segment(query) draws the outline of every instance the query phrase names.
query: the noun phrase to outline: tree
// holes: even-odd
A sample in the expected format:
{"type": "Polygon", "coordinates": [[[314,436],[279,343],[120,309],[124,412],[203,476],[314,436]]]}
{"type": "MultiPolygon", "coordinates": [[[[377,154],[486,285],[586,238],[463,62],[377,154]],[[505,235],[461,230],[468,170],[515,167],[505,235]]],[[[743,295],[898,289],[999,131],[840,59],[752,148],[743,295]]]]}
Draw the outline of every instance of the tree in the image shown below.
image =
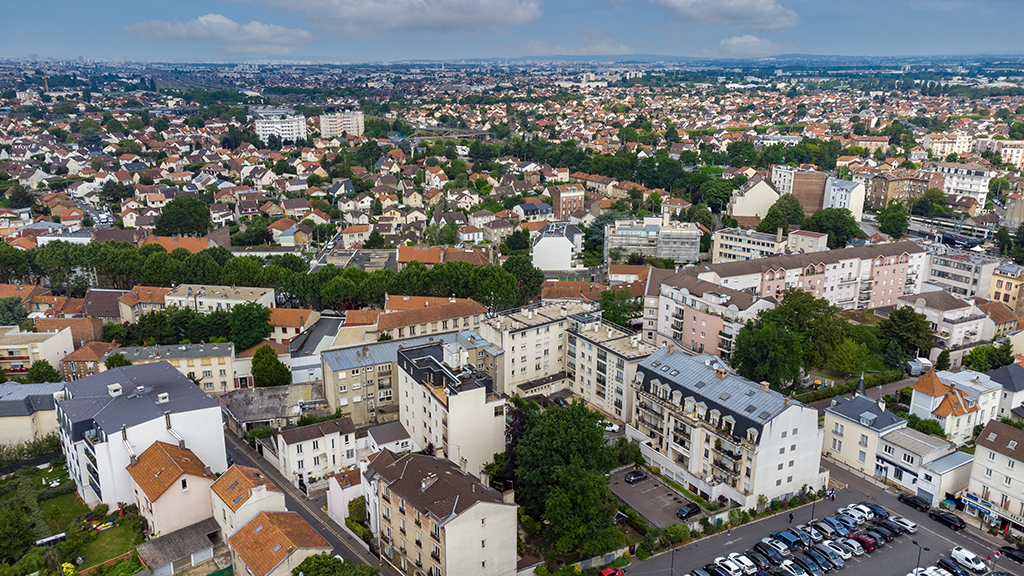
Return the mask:
{"type": "Polygon", "coordinates": [[[802,222],[805,216],[803,207],[798,198],[793,194],[782,194],[779,198],[773,205],[778,207],[786,218],[789,224],[798,225],[802,222]]]}
{"type": "Polygon", "coordinates": [[[516,230],[505,239],[505,243],[510,251],[524,251],[529,250],[530,247],[529,232],[522,230],[516,230]]]}
{"type": "Polygon", "coordinates": [[[251,371],[255,386],[260,387],[285,386],[290,385],[292,381],[290,369],[284,363],[280,361],[274,348],[269,345],[264,345],[257,349],[253,356],[251,371]]]}
{"type": "Polygon", "coordinates": [[[610,323],[625,327],[629,321],[639,317],[643,312],[643,299],[634,297],[632,291],[627,288],[615,288],[602,291],[600,297],[600,303],[603,318],[610,323]]]}
{"type": "Polygon", "coordinates": [[[0,326],[14,326],[18,325],[28,317],[28,313],[20,297],[16,296],[0,299],[0,326]]]}
{"type": "Polygon", "coordinates": [[[1013,240],[1006,226],[1001,226],[997,231],[994,238],[995,242],[998,247],[999,254],[1002,256],[1006,256],[1010,254],[1013,248],[1013,240]]]}
{"type": "Polygon", "coordinates": [[[833,352],[829,365],[831,369],[838,372],[850,374],[860,372],[864,370],[864,366],[869,354],[867,347],[864,344],[858,343],[849,338],[845,338],[833,352]]]}
{"type": "Polygon", "coordinates": [[[0,508],[0,561],[6,563],[13,564],[22,558],[30,548],[35,538],[31,522],[21,506],[12,502],[0,508]]]}
{"type": "Polygon", "coordinates": [[[608,487],[608,481],[602,471],[586,468],[579,459],[574,459],[567,465],[553,469],[554,481],[541,518],[547,523],[547,536],[553,543],[556,551],[562,554],[581,552],[586,555],[600,554],[615,547],[615,543],[622,539],[622,535],[611,523],[616,501],[608,487]]]}
{"type": "Polygon", "coordinates": [[[534,266],[529,256],[522,254],[515,254],[508,257],[501,267],[506,271],[511,274],[516,281],[521,295],[520,304],[524,305],[540,294],[545,278],[544,272],[534,266]]]}
{"type": "Polygon", "coordinates": [[[109,370],[120,367],[132,366],[131,362],[125,358],[123,354],[119,353],[110,354],[105,362],[105,367],[109,370]]]}
{"type": "Polygon", "coordinates": [[[768,234],[776,234],[780,227],[784,234],[788,234],[788,230],[789,222],[777,204],[770,207],[765,216],[758,224],[756,228],[757,232],[768,234]]]}
{"type": "Polygon", "coordinates": [[[383,212],[383,206],[381,201],[379,198],[375,198],[371,203],[371,215],[376,216],[380,216],[383,212]]]}
{"type": "Polygon", "coordinates": [[[948,370],[951,366],[951,353],[947,350],[942,350],[938,356],[935,364],[935,368],[937,371],[948,370]]]}
{"type": "Polygon", "coordinates": [[[895,238],[901,238],[905,233],[909,224],[909,214],[901,201],[894,201],[880,211],[877,216],[877,221],[881,232],[895,238]]]}
{"type": "Polygon", "coordinates": [[[8,193],[8,204],[11,209],[18,209],[29,208],[33,206],[35,202],[34,196],[20,184],[14,184],[8,193]]]}
{"type": "Polygon", "coordinates": [[[292,571],[292,576],[379,576],[380,570],[369,565],[357,564],[350,561],[337,558],[326,553],[308,556],[297,566],[292,571]]]}
{"type": "Polygon", "coordinates": [[[831,250],[845,246],[850,239],[859,238],[866,238],[866,234],[862,231],[848,209],[842,208],[827,208],[818,211],[803,221],[801,229],[828,234],[828,245],[831,250]]]}
{"type": "Polygon", "coordinates": [[[384,248],[385,244],[384,238],[378,230],[374,229],[363,243],[363,248],[370,249],[379,249],[384,248]]]}
{"type": "Polygon", "coordinates": [[[473,273],[472,285],[475,292],[470,296],[493,311],[507,310],[516,307],[520,301],[521,295],[515,278],[501,267],[492,265],[477,266],[473,273]]]}
{"type": "Polygon", "coordinates": [[[911,214],[928,217],[934,217],[943,215],[946,210],[946,197],[943,191],[938,188],[928,188],[925,192],[912,207],[911,214]]]}
{"type": "Polygon", "coordinates": [[[37,360],[31,364],[29,369],[22,378],[23,383],[51,383],[62,382],[63,379],[59,371],[54,368],[47,360],[37,360]]]}
{"type": "Polygon", "coordinates": [[[907,356],[905,352],[896,341],[889,340],[883,359],[883,364],[890,369],[900,369],[904,368],[907,356]]]}
{"type": "Polygon", "coordinates": [[[783,292],[781,302],[773,309],[765,310],[759,313],[758,322],[774,321],[783,328],[801,339],[804,365],[820,368],[826,367],[834,351],[839,347],[846,335],[849,323],[839,314],[840,308],[831,305],[824,299],[816,298],[807,291],[797,288],[790,288],[783,292]]]}
{"type": "Polygon", "coordinates": [[[230,328],[230,338],[234,342],[236,351],[245,351],[270,336],[272,329],[269,321],[271,310],[258,302],[250,302],[234,306],[229,313],[228,323],[230,328]]]}
{"type": "Polygon", "coordinates": [[[156,222],[155,233],[161,236],[185,235],[198,236],[205,235],[212,226],[209,208],[196,198],[187,196],[182,196],[172,200],[163,207],[161,214],[156,222]]]}
{"type": "Polygon", "coordinates": [[[879,331],[883,339],[894,342],[902,349],[905,357],[916,357],[919,353],[929,351],[932,345],[933,332],[930,324],[925,315],[916,313],[912,307],[902,306],[891,311],[888,318],[879,323],[879,331]]]}
{"type": "Polygon", "coordinates": [[[774,322],[769,322],[759,325],[752,321],[747,323],[736,335],[732,353],[729,359],[731,365],[743,376],[756,382],[765,381],[777,385],[794,381],[799,377],[803,354],[800,338],[774,322]]]}

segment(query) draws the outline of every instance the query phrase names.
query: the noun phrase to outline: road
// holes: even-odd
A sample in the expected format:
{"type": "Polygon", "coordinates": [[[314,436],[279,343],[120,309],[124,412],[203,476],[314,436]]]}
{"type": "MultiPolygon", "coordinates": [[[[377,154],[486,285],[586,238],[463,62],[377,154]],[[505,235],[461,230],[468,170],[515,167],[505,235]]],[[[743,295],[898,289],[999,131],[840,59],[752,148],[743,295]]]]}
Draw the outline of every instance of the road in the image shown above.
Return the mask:
{"type": "Polygon", "coordinates": [[[276,485],[284,492],[286,506],[289,511],[295,511],[320,533],[334,549],[332,553],[356,563],[380,567],[379,561],[358,544],[353,537],[336,525],[318,505],[310,501],[297,489],[288,482],[260,456],[246,444],[227,432],[225,435],[227,452],[233,459],[235,464],[256,468],[273,480],[276,485]]]}
{"type": "MultiPolygon", "coordinates": [[[[960,532],[955,532],[928,518],[927,514],[916,511],[898,502],[895,495],[845,471],[834,470],[833,487],[837,484],[847,486],[837,491],[836,501],[823,501],[794,510],[795,524],[806,523],[812,517],[821,518],[848,504],[866,501],[878,504],[896,515],[903,516],[918,524],[918,533],[911,535],[905,534],[878,551],[848,560],[842,576],[903,576],[916,567],[918,548],[912,544],[912,539],[930,550],[921,553],[921,566],[934,565],[942,556],[947,557],[953,545],[960,545],[983,557],[994,553],[1003,542],[971,526],[960,532]]],[[[787,512],[734,529],[731,534],[722,533],[643,561],[634,561],[628,569],[629,576],[682,576],[712,561],[717,557],[747,550],[772,531],[785,529],[789,524],[787,512]]],[[[1012,574],[1022,574],[1022,566],[1003,557],[997,562],[996,569],[1012,574]]]]}

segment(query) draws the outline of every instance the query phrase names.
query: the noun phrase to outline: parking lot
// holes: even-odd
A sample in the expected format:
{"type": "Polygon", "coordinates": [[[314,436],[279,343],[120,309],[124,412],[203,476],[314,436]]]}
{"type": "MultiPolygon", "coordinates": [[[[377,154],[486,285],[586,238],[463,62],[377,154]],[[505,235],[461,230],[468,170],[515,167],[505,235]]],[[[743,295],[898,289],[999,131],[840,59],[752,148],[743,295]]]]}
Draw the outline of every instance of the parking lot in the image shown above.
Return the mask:
{"type": "MultiPolygon", "coordinates": [[[[649,523],[662,528],[680,522],[675,513],[684,505],[691,502],[657,477],[649,473],[647,478],[634,484],[629,484],[623,479],[630,469],[626,469],[613,473],[609,481],[609,485],[612,492],[647,519],[649,523]]],[[[698,521],[701,515],[688,518],[688,523],[698,521]]]]}
{"type": "MultiPolygon", "coordinates": [[[[933,566],[942,557],[948,558],[953,546],[961,546],[984,558],[990,555],[995,559],[995,551],[1004,543],[972,527],[956,532],[929,518],[927,514],[897,501],[895,495],[863,482],[852,482],[848,488],[839,490],[835,501],[826,500],[794,510],[794,525],[808,523],[812,516],[819,519],[832,514],[839,508],[848,504],[865,501],[880,505],[895,515],[904,517],[917,524],[918,533],[899,536],[879,550],[846,560],[846,568],[840,572],[844,576],[905,576],[915,568],[918,558],[918,547],[911,542],[915,540],[928,551],[921,551],[920,566],[933,566]]],[[[643,561],[635,561],[628,569],[629,576],[683,576],[700,567],[732,552],[742,553],[773,531],[786,529],[790,526],[787,512],[733,529],[731,533],[722,533],[643,561]]],[[[998,561],[989,564],[990,569],[1010,574],[1024,574],[1024,567],[1004,557],[998,561]]]]}

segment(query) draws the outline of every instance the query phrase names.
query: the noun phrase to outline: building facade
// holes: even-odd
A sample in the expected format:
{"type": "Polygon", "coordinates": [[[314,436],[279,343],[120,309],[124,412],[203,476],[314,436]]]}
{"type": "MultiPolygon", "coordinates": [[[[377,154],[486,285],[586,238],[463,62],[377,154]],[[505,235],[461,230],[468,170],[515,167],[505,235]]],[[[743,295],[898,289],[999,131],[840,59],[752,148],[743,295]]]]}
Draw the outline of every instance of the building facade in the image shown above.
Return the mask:
{"type": "Polygon", "coordinates": [[[715,231],[712,236],[712,263],[718,263],[731,261],[756,259],[784,253],[787,246],[787,240],[783,235],[783,231],[780,227],[776,234],[761,233],[748,229],[726,228],[715,231]]]}
{"type": "Polygon", "coordinates": [[[667,217],[649,217],[642,220],[632,220],[616,221],[605,228],[605,242],[604,249],[606,262],[611,262],[617,258],[610,257],[617,254],[619,259],[624,259],[634,253],[649,256],[670,259],[679,264],[698,261],[702,231],[695,223],[670,221],[667,217]]]}
{"type": "Polygon", "coordinates": [[[1024,536],[1024,499],[1021,488],[1024,483],[1020,473],[1024,466],[1024,431],[994,419],[988,423],[978,437],[968,490],[962,495],[968,513],[980,519],[983,525],[997,528],[1019,538],[1024,536]]]}
{"type": "Polygon", "coordinates": [[[294,142],[301,139],[303,140],[307,137],[306,126],[306,120],[304,116],[300,115],[284,115],[280,116],[255,118],[254,130],[263,142],[267,142],[270,136],[276,136],[283,142],[294,142]]]}
{"type": "Polygon", "coordinates": [[[566,367],[568,379],[575,382],[572,387],[587,403],[620,422],[628,421],[633,412],[633,395],[630,389],[638,364],[655,350],[654,346],[645,342],[640,334],[629,333],[620,328],[604,322],[598,314],[580,313],[569,316],[569,330],[566,349],[566,367]]]}
{"type": "Polygon", "coordinates": [[[185,344],[173,346],[123,347],[111,350],[103,360],[114,354],[121,354],[134,365],[141,365],[159,362],[167,362],[184,375],[198,384],[203,391],[209,394],[219,395],[235,389],[235,373],[233,365],[234,355],[234,344],[230,342],[213,344],[185,344]]]}
{"type": "Polygon", "coordinates": [[[364,113],[359,110],[353,110],[342,113],[330,114],[321,114],[319,118],[321,137],[325,139],[335,138],[344,135],[357,136],[362,136],[365,128],[364,113]]]}
{"type": "Polygon", "coordinates": [[[180,308],[191,308],[200,313],[206,314],[213,311],[229,311],[235,306],[252,302],[258,303],[268,308],[276,307],[275,293],[273,289],[265,288],[237,287],[181,284],[175,287],[165,295],[165,302],[167,306],[176,306],[180,308]]]}

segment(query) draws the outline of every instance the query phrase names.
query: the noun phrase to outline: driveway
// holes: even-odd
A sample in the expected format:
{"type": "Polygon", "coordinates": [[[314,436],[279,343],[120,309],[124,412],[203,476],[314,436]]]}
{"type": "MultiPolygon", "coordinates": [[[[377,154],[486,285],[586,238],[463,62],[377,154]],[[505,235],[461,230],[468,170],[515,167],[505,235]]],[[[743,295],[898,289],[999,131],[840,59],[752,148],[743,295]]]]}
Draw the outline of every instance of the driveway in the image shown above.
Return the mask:
{"type": "MultiPolygon", "coordinates": [[[[609,486],[614,495],[633,508],[647,519],[649,523],[661,528],[681,522],[676,516],[678,509],[691,501],[649,472],[647,479],[633,484],[626,483],[624,477],[632,469],[625,469],[612,474],[609,480],[609,486]]],[[[688,522],[692,523],[700,518],[700,515],[689,518],[688,522]]]]}

